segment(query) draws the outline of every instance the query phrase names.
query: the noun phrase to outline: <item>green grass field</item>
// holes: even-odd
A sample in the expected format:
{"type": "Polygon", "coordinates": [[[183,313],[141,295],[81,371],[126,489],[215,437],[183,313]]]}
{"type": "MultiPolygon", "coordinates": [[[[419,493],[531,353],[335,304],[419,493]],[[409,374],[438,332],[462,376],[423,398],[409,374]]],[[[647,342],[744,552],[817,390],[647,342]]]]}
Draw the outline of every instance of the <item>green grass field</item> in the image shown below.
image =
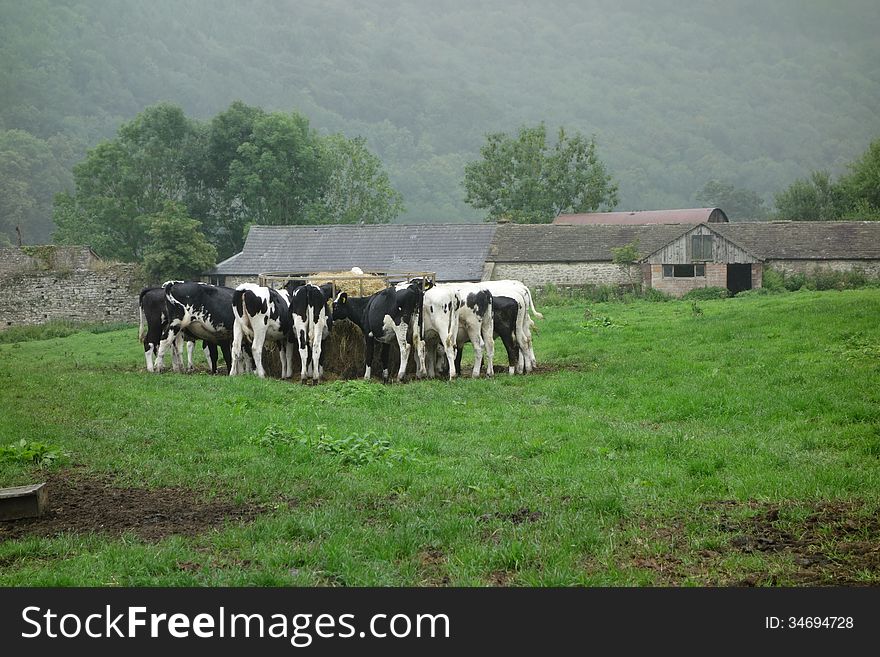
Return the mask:
{"type": "MultiPolygon", "coordinates": [[[[535,341],[541,372],[525,377],[385,384],[341,381],[312,386],[256,378],[146,373],[135,328],[0,345],[0,447],[26,439],[68,454],[40,468],[13,458],[0,459],[0,487],[42,481],[112,481],[110,488],[148,493],[168,488],[200,505],[220,501],[257,509],[249,522],[213,522],[198,534],[143,536],[136,525],[129,532],[65,531],[59,535],[7,537],[0,522],[0,585],[382,585],[524,586],[880,584],[880,289],[841,292],[803,292],[712,301],[546,306],[535,341]]],[[[497,362],[507,363],[499,340],[497,362]]]]}

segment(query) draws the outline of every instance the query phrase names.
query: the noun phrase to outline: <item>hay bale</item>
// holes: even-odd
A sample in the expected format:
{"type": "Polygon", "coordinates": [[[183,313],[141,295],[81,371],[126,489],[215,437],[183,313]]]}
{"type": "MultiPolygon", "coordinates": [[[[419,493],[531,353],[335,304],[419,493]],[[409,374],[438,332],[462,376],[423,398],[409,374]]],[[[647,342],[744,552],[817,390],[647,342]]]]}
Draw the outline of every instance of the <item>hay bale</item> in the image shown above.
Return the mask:
{"type": "Polygon", "coordinates": [[[312,284],[319,285],[330,282],[334,282],[337,292],[344,291],[351,296],[369,296],[386,288],[388,284],[383,277],[365,273],[357,274],[351,270],[335,272],[318,272],[307,277],[307,281],[312,284]]]}

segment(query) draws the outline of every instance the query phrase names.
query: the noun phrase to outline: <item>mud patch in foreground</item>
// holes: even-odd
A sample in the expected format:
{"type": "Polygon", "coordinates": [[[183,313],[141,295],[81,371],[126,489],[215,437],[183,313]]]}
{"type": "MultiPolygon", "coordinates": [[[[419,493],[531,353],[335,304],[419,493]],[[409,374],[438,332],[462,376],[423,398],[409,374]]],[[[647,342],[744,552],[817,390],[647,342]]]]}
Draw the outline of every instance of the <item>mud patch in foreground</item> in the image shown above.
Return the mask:
{"type": "Polygon", "coordinates": [[[192,536],[223,527],[227,523],[247,522],[254,519],[263,509],[256,504],[238,504],[222,499],[206,500],[200,492],[181,487],[170,487],[151,489],[118,486],[110,475],[99,475],[76,469],[67,469],[49,474],[46,478],[49,501],[49,510],[42,517],[0,522],[0,541],[34,536],[49,537],[64,533],[82,534],[91,532],[116,537],[130,533],[146,541],[157,541],[171,535],[192,536]]]}
{"type": "Polygon", "coordinates": [[[724,500],[703,504],[700,509],[703,519],[712,518],[718,539],[712,548],[693,549],[694,537],[688,527],[690,523],[681,519],[655,524],[642,520],[638,524],[639,544],[667,545],[666,551],[638,549],[640,545],[633,545],[630,566],[653,571],[657,585],[678,585],[688,581],[710,585],[735,586],[775,585],[788,586],[880,585],[880,517],[859,501],[836,501],[767,503],[754,501],[741,502],[724,500]],[[756,559],[764,564],[759,571],[747,565],[756,559]]]}

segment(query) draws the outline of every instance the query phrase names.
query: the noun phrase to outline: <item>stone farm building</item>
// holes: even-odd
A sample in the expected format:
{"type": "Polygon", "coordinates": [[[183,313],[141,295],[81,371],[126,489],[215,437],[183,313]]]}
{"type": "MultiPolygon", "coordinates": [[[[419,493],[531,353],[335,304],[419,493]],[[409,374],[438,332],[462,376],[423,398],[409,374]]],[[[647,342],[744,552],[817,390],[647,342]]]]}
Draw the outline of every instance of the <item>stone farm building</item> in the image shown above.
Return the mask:
{"type": "Polygon", "coordinates": [[[252,227],[242,252],[220,263],[204,277],[212,282],[233,286],[245,281],[255,281],[259,274],[346,270],[356,265],[365,271],[436,271],[439,281],[518,279],[531,286],[629,285],[631,277],[613,262],[613,249],[635,244],[640,256],[629,275],[643,284],[677,296],[698,287],[717,286],[736,292],[760,286],[764,267],[770,266],[785,273],[808,272],[818,269],[846,270],[860,269],[870,276],[880,276],[880,222],[752,222],[730,223],[720,219],[709,221],[714,209],[701,210],[703,221],[683,220],[679,223],[613,224],[431,224],[421,225],[252,227]]]}

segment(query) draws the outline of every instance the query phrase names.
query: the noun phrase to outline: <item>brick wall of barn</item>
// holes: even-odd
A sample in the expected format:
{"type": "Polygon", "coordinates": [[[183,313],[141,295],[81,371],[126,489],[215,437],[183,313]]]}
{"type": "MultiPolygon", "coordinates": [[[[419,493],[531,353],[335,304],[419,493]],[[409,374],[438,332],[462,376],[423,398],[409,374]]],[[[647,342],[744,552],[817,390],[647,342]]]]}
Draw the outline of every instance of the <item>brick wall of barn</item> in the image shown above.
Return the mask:
{"type": "Polygon", "coordinates": [[[769,260],[764,265],[787,275],[798,273],[805,274],[813,274],[821,270],[841,272],[860,270],[869,277],[875,278],[880,277],[880,261],[874,260],[869,261],[865,260],[769,260]]]}
{"type": "Polygon", "coordinates": [[[142,276],[139,265],[129,263],[121,264],[99,261],[90,250],[80,251],[81,258],[59,257],[53,261],[46,250],[35,258],[29,254],[26,246],[24,251],[17,249],[4,249],[0,256],[0,330],[13,326],[38,325],[54,320],[90,323],[138,322],[137,298],[142,285],[142,276]],[[70,265],[47,269],[48,264],[70,265]]]}
{"type": "Polygon", "coordinates": [[[663,277],[663,264],[651,264],[651,287],[674,296],[681,296],[694,289],[705,287],[727,287],[727,263],[705,263],[705,277],[663,277]]]}
{"type": "MultiPolygon", "coordinates": [[[[496,262],[491,271],[491,280],[516,279],[529,286],[543,286],[550,283],[563,286],[574,285],[629,285],[630,281],[627,275],[618,266],[608,262],[554,263],[512,263],[496,262]]],[[[641,281],[641,268],[635,265],[632,270],[633,281],[641,281]]]]}

